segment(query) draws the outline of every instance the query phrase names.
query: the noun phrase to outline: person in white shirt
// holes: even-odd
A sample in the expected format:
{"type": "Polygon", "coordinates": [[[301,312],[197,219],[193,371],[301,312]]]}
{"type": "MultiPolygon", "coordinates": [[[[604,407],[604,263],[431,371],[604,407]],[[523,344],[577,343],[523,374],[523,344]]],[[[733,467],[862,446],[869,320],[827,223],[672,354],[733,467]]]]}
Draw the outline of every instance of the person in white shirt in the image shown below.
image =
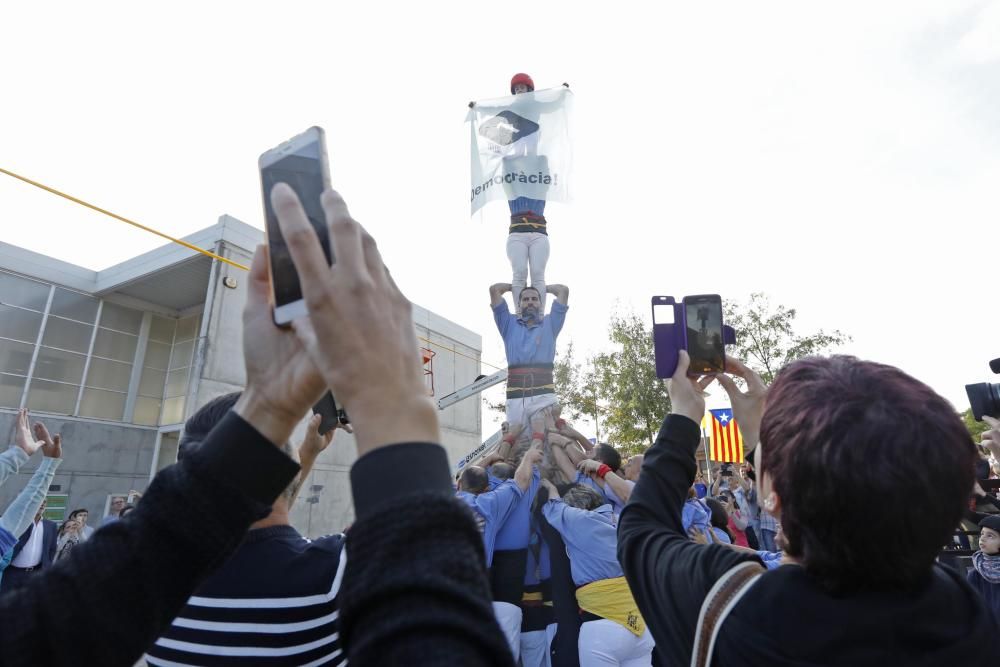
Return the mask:
{"type": "Polygon", "coordinates": [[[43,501],[35,516],[31,525],[20,537],[18,544],[14,548],[11,563],[3,572],[2,587],[5,593],[24,584],[28,577],[36,574],[52,565],[55,556],[58,527],[55,522],[42,518],[47,504],[43,501]]]}

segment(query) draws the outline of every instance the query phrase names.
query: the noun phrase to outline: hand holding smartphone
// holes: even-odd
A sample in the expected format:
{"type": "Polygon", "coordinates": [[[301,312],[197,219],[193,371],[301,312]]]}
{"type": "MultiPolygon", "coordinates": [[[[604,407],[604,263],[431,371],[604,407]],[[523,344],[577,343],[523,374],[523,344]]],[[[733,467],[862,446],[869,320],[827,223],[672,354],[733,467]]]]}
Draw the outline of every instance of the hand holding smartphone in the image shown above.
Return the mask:
{"type": "Polygon", "coordinates": [[[725,344],[735,344],[735,330],[723,324],[723,310],[720,296],[710,294],[684,297],[680,303],[670,296],[655,296],[651,299],[653,323],[653,337],[657,378],[666,379],[672,377],[677,366],[679,350],[687,350],[690,361],[688,376],[695,376],[726,372],[725,344]]]}
{"type": "Polygon", "coordinates": [[[259,159],[269,258],[269,271],[274,309],[273,321],[280,326],[287,326],[294,320],[307,314],[298,275],[279,226],[271,200],[271,191],[277,183],[286,183],[295,191],[311,224],[318,236],[328,263],[334,262],[325,215],[321,203],[321,194],[330,187],[329,169],[325,145],[325,134],[321,127],[314,126],[297,136],[262,154],[259,159]]]}

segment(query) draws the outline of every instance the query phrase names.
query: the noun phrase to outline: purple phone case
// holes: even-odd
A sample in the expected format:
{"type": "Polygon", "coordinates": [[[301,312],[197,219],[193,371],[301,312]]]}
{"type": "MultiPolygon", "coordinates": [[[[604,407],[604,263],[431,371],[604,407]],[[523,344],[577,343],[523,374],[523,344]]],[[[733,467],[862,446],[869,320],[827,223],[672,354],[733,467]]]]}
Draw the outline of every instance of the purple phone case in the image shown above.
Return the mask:
{"type": "MultiPolygon", "coordinates": [[[[651,300],[651,308],[653,315],[653,334],[655,365],[657,377],[663,379],[672,377],[677,367],[680,349],[687,350],[687,337],[686,314],[683,302],[679,303],[671,296],[654,296],[651,300]],[[674,313],[674,323],[657,323],[655,319],[655,309],[657,305],[669,305],[673,307],[674,313]]],[[[724,345],[732,345],[736,343],[736,337],[735,330],[724,323],[722,328],[724,345]]]]}

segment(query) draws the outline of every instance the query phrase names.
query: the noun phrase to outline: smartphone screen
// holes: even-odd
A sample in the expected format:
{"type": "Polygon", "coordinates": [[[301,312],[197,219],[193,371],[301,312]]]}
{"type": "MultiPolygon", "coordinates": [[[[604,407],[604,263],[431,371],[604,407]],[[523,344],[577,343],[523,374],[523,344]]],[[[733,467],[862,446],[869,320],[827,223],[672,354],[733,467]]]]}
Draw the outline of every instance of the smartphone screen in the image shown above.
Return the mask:
{"type": "Polygon", "coordinates": [[[684,298],[687,335],[687,349],[690,359],[689,375],[724,372],[724,349],[722,325],[722,309],[721,298],[717,295],[704,295],[684,298]]]}
{"type": "Polygon", "coordinates": [[[281,308],[303,300],[299,279],[279,226],[271,201],[271,192],[276,183],[286,183],[295,190],[309,220],[320,239],[327,262],[333,262],[325,216],[321,204],[321,194],[326,189],[322,132],[315,128],[289,142],[290,147],[284,151],[281,147],[272,151],[275,160],[261,166],[261,174],[270,262],[270,270],[275,306],[275,321],[280,323],[292,321],[294,315],[304,314],[304,309],[292,310],[281,308]]]}

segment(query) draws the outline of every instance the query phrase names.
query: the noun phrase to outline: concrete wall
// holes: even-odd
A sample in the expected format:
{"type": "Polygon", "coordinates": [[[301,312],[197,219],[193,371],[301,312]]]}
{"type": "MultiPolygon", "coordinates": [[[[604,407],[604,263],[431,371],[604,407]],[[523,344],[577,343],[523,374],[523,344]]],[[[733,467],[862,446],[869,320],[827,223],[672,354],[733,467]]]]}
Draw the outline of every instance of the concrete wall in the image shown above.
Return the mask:
{"type": "MultiPolygon", "coordinates": [[[[187,415],[216,396],[242,389],[245,379],[242,352],[242,311],[246,301],[247,273],[233,267],[220,265],[215,274],[212,297],[206,300],[207,334],[196,356],[195,365],[197,377],[192,386],[193,399],[188,402],[187,415]],[[236,288],[225,287],[223,281],[227,276],[237,281],[236,288]]],[[[349,478],[350,467],[358,456],[354,437],[340,430],[332,444],[320,457],[304,485],[291,515],[293,524],[302,533],[311,537],[341,531],[354,520],[354,511],[349,478]],[[306,501],[311,496],[318,496],[319,502],[311,504],[306,501]],[[322,486],[322,490],[312,492],[313,486],[322,486]]],[[[436,352],[433,362],[435,394],[440,397],[474,381],[478,373],[481,337],[415,305],[414,316],[418,336],[428,340],[418,342],[436,352]]],[[[481,428],[480,400],[471,398],[441,411],[442,443],[448,451],[449,460],[455,460],[479,444],[481,428]]],[[[245,264],[251,261],[251,252],[224,242],[220,250],[223,256],[245,264]]],[[[305,427],[303,422],[293,434],[293,443],[301,442],[305,427]]]]}
{"type": "MultiPolygon", "coordinates": [[[[146,488],[157,435],[156,429],[115,423],[44,415],[32,421],[42,421],[53,434],[62,434],[64,459],[52,483],[62,488],[50,493],[67,493],[69,510],[86,507],[90,513],[89,525],[98,526],[103,513],[108,495],[127,492],[132,489],[141,491],[146,488]]],[[[43,456],[37,452],[15,479],[0,487],[0,508],[6,507],[22,489],[43,456]]],[[[16,410],[0,409],[0,433],[10,444],[13,438],[16,410]]]]}

